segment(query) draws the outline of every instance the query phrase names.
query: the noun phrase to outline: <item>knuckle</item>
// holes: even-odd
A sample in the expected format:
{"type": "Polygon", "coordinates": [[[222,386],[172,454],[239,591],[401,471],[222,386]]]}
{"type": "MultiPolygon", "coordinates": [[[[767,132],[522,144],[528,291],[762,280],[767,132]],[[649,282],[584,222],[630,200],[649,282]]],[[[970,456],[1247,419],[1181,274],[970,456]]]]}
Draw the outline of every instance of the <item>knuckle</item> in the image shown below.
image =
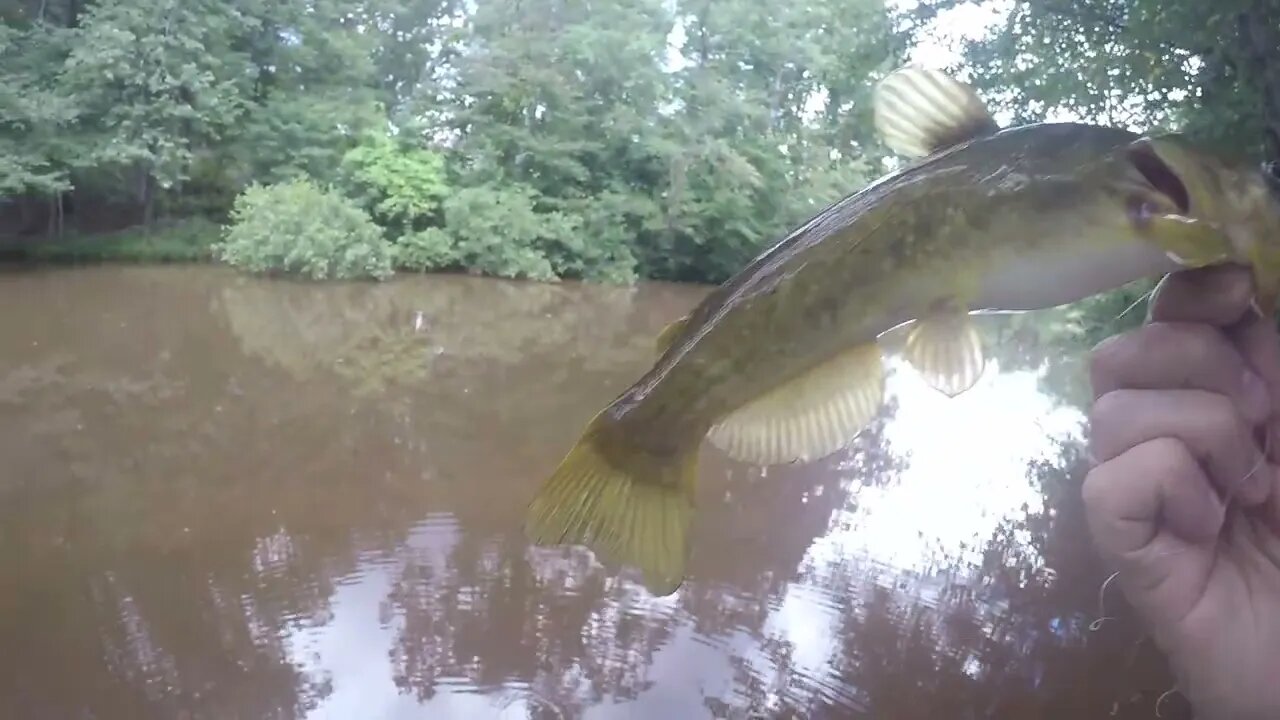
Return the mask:
{"type": "Polygon", "coordinates": [[[1109,387],[1123,374],[1126,367],[1134,356],[1132,347],[1139,338],[1138,331],[1111,336],[1097,345],[1090,354],[1088,360],[1090,379],[1096,389],[1109,387]]]}
{"type": "Polygon", "coordinates": [[[1087,511],[1091,514],[1095,513],[1097,509],[1105,507],[1108,501],[1111,487],[1111,466],[1107,462],[1089,470],[1086,475],[1081,489],[1082,499],[1087,511]]]}
{"type": "Polygon", "coordinates": [[[1219,267],[1219,272],[1215,278],[1217,280],[1215,289],[1224,305],[1244,309],[1252,300],[1254,291],[1252,274],[1245,267],[1234,265],[1227,265],[1219,267]]]}
{"type": "Polygon", "coordinates": [[[1109,460],[1122,451],[1124,429],[1132,420],[1133,411],[1132,392],[1124,390],[1115,390],[1104,394],[1095,401],[1089,411],[1089,430],[1088,443],[1093,456],[1100,461],[1109,460]]]}
{"type": "Polygon", "coordinates": [[[1200,420],[1209,430],[1215,440],[1235,439],[1243,428],[1243,423],[1232,401],[1226,396],[1214,393],[1205,393],[1200,412],[1200,420]]]}
{"type": "Polygon", "coordinates": [[[1163,322],[1146,325],[1145,349],[1147,357],[1173,357],[1188,365],[1200,365],[1214,361],[1219,354],[1220,344],[1212,329],[1202,324],[1192,323],[1163,322]]]}
{"type": "Polygon", "coordinates": [[[1183,474],[1197,462],[1185,443],[1175,438],[1167,437],[1160,437],[1149,441],[1142,446],[1144,453],[1144,462],[1152,475],[1163,476],[1173,476],[1183,474]]]}
{"type": "Polygon", "coordinates": [[[1110,431],[1117,419],[1125,415],[1130,403],[1130,393],[1124,390],[1115,390],[1101,395],[1090,408],[1089,419],[1092,435],[1105,435],[1110,431]]]}
{"type": "Polygon", "coordinates": [[[1108,515],[1123,494],[1123,487],[1131,487],[1142,481],[1182,476],[1194,469],[1197,461],[1183,442],[1172,437],[1159,437],[1144,442],[1128,450],[1117,458],[1101,463],[1087,472],[1081,487],[1081,497],[1087,513],[1091,515],[1108,515]]]}

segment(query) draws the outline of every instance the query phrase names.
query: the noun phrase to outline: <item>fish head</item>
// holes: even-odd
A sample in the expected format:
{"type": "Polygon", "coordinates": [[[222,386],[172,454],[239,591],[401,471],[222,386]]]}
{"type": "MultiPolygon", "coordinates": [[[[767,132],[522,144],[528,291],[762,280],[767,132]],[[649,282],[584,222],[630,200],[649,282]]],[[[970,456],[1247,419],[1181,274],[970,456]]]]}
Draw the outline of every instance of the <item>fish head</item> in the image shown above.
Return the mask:
{"type": "Polygon", "coordinates": [[[1127,145],[1124,158],[1138,181],[1128,199],[1129,217],[1136,227],[1184,267],[1199,267],[1224,263],[1244,264],[1252,269],[1259,306],[1270,311],[1280,310],[1280,230],[1280,164],[1270,163],[1262,166],[1230,160],[1198,147],[1178,134],[1143,137],[1127,145]]]}

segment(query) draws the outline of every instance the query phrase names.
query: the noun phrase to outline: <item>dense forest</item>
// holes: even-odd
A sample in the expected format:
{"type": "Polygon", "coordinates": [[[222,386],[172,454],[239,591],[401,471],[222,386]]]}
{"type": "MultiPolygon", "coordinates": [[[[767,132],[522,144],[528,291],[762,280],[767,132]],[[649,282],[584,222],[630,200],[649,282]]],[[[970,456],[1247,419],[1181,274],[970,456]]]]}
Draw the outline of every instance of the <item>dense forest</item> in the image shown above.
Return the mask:
{"type": "Polygon", "coordinates": [[[803,4],[746,0],[104,0],[0,0],[0,236],[24,253],[217,258],[255,272],[296,272],[312,277],[386,277],[396,269],[537,278],[721,280],[804,218],[893,167],[872,129],[868,100],[875,82],[977,9],[992,21],[960,46],[951,70],[974,82],[1010,122],[1079,118],[1137,129],[1176,128],[1227,151],[1280,156],[1280,0],[1013,2],[811,0],[803,4]]]}

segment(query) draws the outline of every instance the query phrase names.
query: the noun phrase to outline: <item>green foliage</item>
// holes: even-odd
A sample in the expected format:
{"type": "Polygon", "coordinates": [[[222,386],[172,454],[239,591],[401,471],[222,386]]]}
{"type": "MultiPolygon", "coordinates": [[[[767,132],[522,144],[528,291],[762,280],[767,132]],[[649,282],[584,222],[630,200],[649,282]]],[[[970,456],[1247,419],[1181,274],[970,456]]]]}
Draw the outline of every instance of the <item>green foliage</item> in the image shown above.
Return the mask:
{"type": "Polygon", "coordinates": [[[561,213],[556,232],[542,232],[543,241],[516,243],[546,257],[556,275],[621,281],[638,276],[720,281],[823,205],[864,185],[882,152],[870,129],[867,99],[876,77],[892,65],[898,46],[883,4],[875,0],[820,0],[801,8],[736,0],[670,6],[660,0],[569,1],[531,0],[520,4],[485,3],[469,16],[462,49],[452,61],[457,80],[449,86],[425,85],[419,105],[424,109],[444,106],[443,123],[456,138],[454,187],[504,190],[519,186],[537,214],[561,213]],[[678,23],[683,34],[680,65],[664,67],[669,38],[678,23]]]}
{"type": "Polygon", "coordinates": [[[221,228],[215,223],[199,218],[192,219],[131,229],[119,232],[88,235],[72,234],[57,238],[46,239],[24,246],[23,253],[28,259],[45,262],[194,262],[211,260],[213,248],[221,239],[221,228]]]}
{"type": "Polygon", "coordinates": [[[900,44],[882,0],[815,0],[802,8],[737,0],[673,4],[664,0],[543,0],[469,5],[452,0],[312,0],[301,2],[169,0],[27,3],[0,23],[0,152],[0,193],[25,205],[24,218],[55,207],[56,221],[27,225],[59,228],[64,199],[77,209],[70,222],[93,225],[80,198],[106,199],[102,207],[134,206],[144,224],[157,215],[225,217],[243,188],[305,180],[344,191],[396,240],[395,263],[413,270],[463,270],[509,277],[631,282],[639,276],[718,281],[829,201],[855,190],[873,176],[882,151],[870,132],[867,99],[876,78],[895,63],[900,44]]]}
{"type": "MultiPolygon", "coordinates": [[[[1085,0],[1075,3],[1037,0],[1010,4],[1009,13],[989,36],[966,44],[962,69],[1019,122],[1070,116],[1144,131],[1152,128],[1179,129],[1223,150],[1278,157],[1280,146],[1280,0],[1225,0],[1218,2],[1143,0],[1085,0]]],[[[916,32],[923,37],[932,31],[928,23],[960,4],[955,0],[924,0],[916,12],[916,32]]]]}
{"type": "Polygon", "coordinates": [[[59,92],[48,67],[58,60],[66,33],[40,25],[21,30],[0,24],[0,196],[30,194],[47,195],[63,192],[71,188],[69,169],[76,148],[64,138],[64,132],[75,117],[75,109],[70,100],[59,92]]]}
{"type": "Polygon", "coordinates": [[[365,212],[345,197],[305,180],[295,180],[268,186],[254,184],[236,199],[232,212],[232,224],[227,228],[225,240],[215,247],[216,258],[250,272],[294,274],[313,279],[387,278],[391,275],[394,250],[365,212]]]}
{"type": "Polygon", "coordinates": [[[455,247],[453,239],[446,231],[440,228],[433,227],[401,236],[395,246],[395,263],[397,268],[417,272],[448,271],[463,269],[461,257],[455,247]]]}
{"type": "Polygon", "coordinates": [[[450,248],[456,264],[484,273],[501,277],[549,280],[556,278],[556,270],[549,256],[554,245],[565,242],[576,229],[575,218],[559,213],[538,213],[534,207],[535,195],[532,190],[521,186],[509,187],[480,186],[461,190],[445,202],[446,225],[451,241],[450,248]]]}
{"type": "Polygon", "coordinates": [[[157,186],[165,190],[185,181],[197,147],[212,141],[239,116],[242,105],[236,83],[244,71],[238,56],[230,47],[230,38],[242,20],[228,3],[206,0],[175,3],[168,0],[102,0],[90,7],[65,62],[61,78],[66,92],[73,96],[82,113],[81,119],[88,143],[83,161],[95,167],[132,173],[149,220],[157,186]]]}
{"type": "Polygon", "coordinates": [[[379,224],[397,233],[423,229],[435,220],[441,208],[441,202],[448,195],[443,157],[436,152],[408,145],[384,134],[369,134],[361,144],[347,152],[343,160],[343,182],[348,195],[362,204],[379,224]]]}
{"type": "MultiPolygon", "coordinates": [[[[396,263],[417,270],[465,270],[504,276],[628,282],[638,277],[720,281],[817,211],[883,173],[885,153],[870,122],[871,94],[877,80],[904,61],[911,41],[933,37],[962,0],[925,0],[894,12],[881,0],[814,0],[801,4],[744,0],[530,0],[466,4],[453,0],[191,0],[51,0],[1,4],[0,83],[0,198],[22,209],[23,230],[60,228],[65,207],[70,223],[95,228],[93,209],[113,216],[96,226],[117,227],[121,200],[146,224],[156,215],[224,217],[243,188],[302,180],[340,188],[396,240],[396,263]]],[[[959,72],[1017,121],[1073,116],[1136,128],[1179,128],[1231,151],[1280,157],[1280,0],[1232,0],[1224,4],[1138,0],[989,2],[1001,19],[990,35],[968,43],[959,72]]]]}

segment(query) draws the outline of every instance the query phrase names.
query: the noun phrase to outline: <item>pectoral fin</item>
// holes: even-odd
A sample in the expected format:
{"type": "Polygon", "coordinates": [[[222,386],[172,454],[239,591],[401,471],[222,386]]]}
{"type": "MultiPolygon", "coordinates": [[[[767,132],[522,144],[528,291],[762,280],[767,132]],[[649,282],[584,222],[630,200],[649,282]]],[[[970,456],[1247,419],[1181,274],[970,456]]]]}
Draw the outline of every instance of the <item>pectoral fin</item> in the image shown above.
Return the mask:
{"type": "Polygon", "coordinates": [[[709,441],[735,459],[759,465],[770,465],[817,459],[832,454],[857,436],[876,416],[884,397],[884,375],[880,350],[873,342],[851,350],[772,390],[744,406],[722,420],[708,434],[709,441]]]}
{"type": "Polygon", "coordinates": [[[996,132],[999,128],[986,106],[971,88],[941,72],[915,67],[905,67],[893,72],[877,86],[874,99],[875,124],[880,137],[891,150],[910,159],[920,158],[967,141],[996,132]]]}
{"type": "Polygon", "coordinates": [[[985,369],[985,356],[980,335],[971,317],[966,313],[958,311],[946,311],[922,318],[914,323],[909,331],[904,352],[906,359],[925,379],[931,386],[951,397],[961,394],[975,385],[985,369]]]}

